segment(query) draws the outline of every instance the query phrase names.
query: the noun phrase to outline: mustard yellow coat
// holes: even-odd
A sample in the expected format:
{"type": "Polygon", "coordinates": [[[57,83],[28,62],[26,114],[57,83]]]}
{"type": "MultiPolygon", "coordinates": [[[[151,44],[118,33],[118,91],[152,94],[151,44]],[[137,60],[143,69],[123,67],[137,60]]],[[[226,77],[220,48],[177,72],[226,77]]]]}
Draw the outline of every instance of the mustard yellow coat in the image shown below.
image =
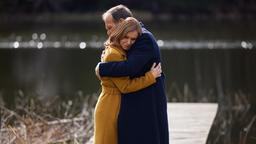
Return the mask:
{"type": "MultiPolygon", "coordinates": [[[[120,106],[121,98],[121,93],[129,93],[137,91],[147,87],[151,85],[156,82],[154,77],[151,72],[147,72],[145,75],[138,78],[131,79],[128,77],[105,77],[101,78],[102,91],[98,99],[95,110],[94,117],[94,144],[117,144],[117,138],[118,140],[117,131],[117,120],[120,106]]],[[[102,62],[122,61],[126,60],[126,54],[124,50],[120,48],[112,47],[105,47],[105,54],[102,60],[102,62]]]]}

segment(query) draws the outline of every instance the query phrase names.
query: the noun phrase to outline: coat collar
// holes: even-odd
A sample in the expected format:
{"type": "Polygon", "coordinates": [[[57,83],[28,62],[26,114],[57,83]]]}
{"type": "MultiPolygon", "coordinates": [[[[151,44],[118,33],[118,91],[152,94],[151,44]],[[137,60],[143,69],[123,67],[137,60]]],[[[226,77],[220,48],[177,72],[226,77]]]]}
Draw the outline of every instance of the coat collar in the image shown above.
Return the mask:
{"type": "Polygon", "coordinates": [[[119,47],[111,46],[106,47],[108,48],[112,48],[116,50],[122,55],[126,56],[126,51],[123,49],[119,47]]]}
{"type": "Polygon", "coordinates": [[[112,47],[115,49],[123,55],[126,55],[126,51],[120,47],[112,47]]]}
{"type": "Polygon", "coordinates": [[[144,24],[141,22],[139,22],[141,27],[144,28],[144,24]]]}

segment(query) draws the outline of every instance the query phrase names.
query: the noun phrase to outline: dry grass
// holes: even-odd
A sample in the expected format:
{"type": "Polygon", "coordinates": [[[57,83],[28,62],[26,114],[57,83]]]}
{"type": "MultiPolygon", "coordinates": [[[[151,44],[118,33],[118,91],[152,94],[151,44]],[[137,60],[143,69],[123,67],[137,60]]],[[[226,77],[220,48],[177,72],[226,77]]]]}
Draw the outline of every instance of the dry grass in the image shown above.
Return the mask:
{"type": "Polygon", "coordinates": [[[219,103],[218,113],[217,114],[209,135],[207,144],[217,144],[221,143],[230,144],[240,144],[242,140],[241,134],[248,125],[250,122],[254,114],[250,111],[251,107],[251,104],[249,100],[250,95],[246,94],[241,91],[239,91],[235,93],[229,93],[224,96],[219,103]]]}
{"type": "MultiPolygon", "coordinates": [[[[0,144],[49,144],[47,143],[55,144],[63,143],[64,144],[68,143],[77,144],[83,144],[87,143],[91,138],[93,134],[93,117],[94,105],[97,98],[97,94],[95,94],[91,96],[84,96],[83,101],[79,100],[82,106],[78,108],[80,112],[75,112],[74,108],[78,103],[73,102],[69,101],[64,104],[58,104],[63,106],[58,113],[63,112],[63,115],[58,118],[52,115],[53,114],[43,110],[43,105],[34,102],[33,106],[24,101],[30,101],[32,100],[22,100],[25,105],[19,104],[14,111],[9,109],[0,104],[0,123],[0,144]],[[34,106],[37,105],[37,108],[34,106]]],[[[50,111],[55,113],[56,111],[50,111]]]]}

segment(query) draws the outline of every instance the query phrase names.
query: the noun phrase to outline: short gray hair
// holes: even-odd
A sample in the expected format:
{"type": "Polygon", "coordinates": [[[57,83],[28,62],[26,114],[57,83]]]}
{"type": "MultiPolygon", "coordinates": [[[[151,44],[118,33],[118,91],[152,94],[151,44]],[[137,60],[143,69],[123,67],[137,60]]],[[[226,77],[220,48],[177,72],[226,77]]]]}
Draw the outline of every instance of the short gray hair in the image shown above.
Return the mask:
{"type": "Polygon", "coordinates": [[[133,17],[133,15],[129,8],[123,5],[118,5],[116,6],[111,8],[105,12],[102,16],[102,17],[104,21],[107,15],[111,15],[113,17],[114,21],[118,21],[118,20],[127,18],[128,17],[133,17]]]}

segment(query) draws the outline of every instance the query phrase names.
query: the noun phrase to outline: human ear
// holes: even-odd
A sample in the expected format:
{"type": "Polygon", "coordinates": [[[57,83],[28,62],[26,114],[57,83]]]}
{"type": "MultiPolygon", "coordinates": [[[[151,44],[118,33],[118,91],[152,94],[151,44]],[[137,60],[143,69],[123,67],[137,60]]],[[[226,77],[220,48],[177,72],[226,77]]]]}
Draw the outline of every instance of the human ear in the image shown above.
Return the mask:
{"type": "Polygon", "coordinates": [[[122,18],[121,17],[118,21],[119,23],[125,20],[122,18]]]}

